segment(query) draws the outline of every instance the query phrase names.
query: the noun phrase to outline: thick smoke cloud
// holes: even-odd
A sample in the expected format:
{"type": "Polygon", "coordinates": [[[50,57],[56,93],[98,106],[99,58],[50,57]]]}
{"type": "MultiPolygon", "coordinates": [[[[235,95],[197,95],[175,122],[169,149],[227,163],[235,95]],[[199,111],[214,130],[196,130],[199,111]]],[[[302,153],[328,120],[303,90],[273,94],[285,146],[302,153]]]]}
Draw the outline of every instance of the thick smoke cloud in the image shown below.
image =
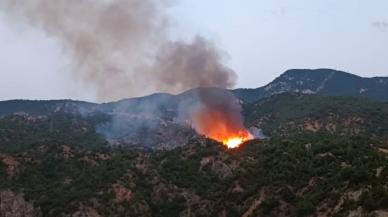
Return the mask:
{"type": "Polygon", "coordinates": [[[220,89],[198,89],[199,104],[191,107],[190,114],[193,126],[199,134],[203,134],[218,141],[223,141],[227,138],[232,137],[236,137],[251,138],[251,136],[245,128],[242,115],[241,114],[241,106],[238,99],[235,98],[232,93],[224,91],[220,89]]]}
{"type": "Polygon", "coordinates": [[[0,9],[15,21],[20,21],[44,31],[50,37],[57,39],[66,53],[70,55],[73,62],[75,76],[86,84],[95,87],[98,100],[109,100],[146,94],[158,91],[177,93],[191,88],[209,86],[228,88],[234,85],[236,77],[235,73],[223,64],[224,53],[219,51],[214,44],[201,37],[197,36],[191,42],[173,41],[168,39],[169,19],[166,13],[169,3],[165,0],[0,0],[0,9]]]}
{"type": "MultiPolygon", "coordinates": [[[[226,54],[221,51],[212,43],[202,37],[196,36],[190,42],[170,40],[168,36],[169,26],[169,19],[166,13],[168,4],[167,0],[0,0],[0,7],[12,20],[25,23],[33,27],[41,29],[50,37],[57,39],[73,62],[74,77],[95,88],[99,100],[114,100],[133,96],[144,95],[160,91],[174,93],[179,93],[186,90],[199,87],[206,87],[229,88],[234,86],[236,78],[235,72],[222,64],[226,54]]],[[[198,133],[203,134],[220,141],[229,136],[248,136],[243,124],[240,105],[233,95],[220,89],[199,89],[192,97],[193,101],[178,105],[181,114],[182,108],[198,133]]],[[[125,116],[118,112],[109,126],[99,130],[109,136],[123,133],[135,139],[140,131],[148,132],[147,135],[158,135],[154,131],[160,128],[160,118],[156,115],[164,103],[153,102],[141,104],[146,107],[134,116],[126,114],[131,111],[132,104],[124,106],[125,116]],[[149,108],[154,108],[151,120],[148,112],[149,108]]]]}
{"type": "Polygon", "coordinates": [[[211,43],[202,37],[198,36],[189,44],[182,42],[171,42],[164,45],[158,54],[156,68],[153,70],[160,75],[160,82],[163,86],[163,89],[170,90],[174,92],[179,92],[189,87],[214,87],[225,88],[234,86],[236,75],[233,71],[222,64],[222,53],[211,43]]]}

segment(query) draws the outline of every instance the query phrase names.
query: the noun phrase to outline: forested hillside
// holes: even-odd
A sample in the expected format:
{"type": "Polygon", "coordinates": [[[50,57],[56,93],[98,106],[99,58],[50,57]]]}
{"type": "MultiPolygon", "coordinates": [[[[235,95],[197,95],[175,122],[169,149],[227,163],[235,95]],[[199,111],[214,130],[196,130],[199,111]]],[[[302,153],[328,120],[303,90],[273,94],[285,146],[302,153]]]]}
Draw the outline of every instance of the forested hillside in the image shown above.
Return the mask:
{"type": "MultiPolygon", "coordinates": [[[[386,139],[388,112],[386,103],[357,98],[294,94],[282,94],[252,103],[243,103],[246,125],[262,128],[269,139],[248,141],[236,149],[227,149],[224,145],[197,135],[187,135],[187,142],[180,142],[175,148],[147,149],[125,143],[112,145],[97,129],[113,120],[110,115],[99,112],[84,116],[63,112],[49,113],[45,115],[13,114],[0,118],[0,213],[11,213],[10,216],[200,216],[377,216],[387,215],[388,199],[388,148],[386,139]]],[[[175,134],[165,134],[171,140],[182,137],[175,134]]]]}

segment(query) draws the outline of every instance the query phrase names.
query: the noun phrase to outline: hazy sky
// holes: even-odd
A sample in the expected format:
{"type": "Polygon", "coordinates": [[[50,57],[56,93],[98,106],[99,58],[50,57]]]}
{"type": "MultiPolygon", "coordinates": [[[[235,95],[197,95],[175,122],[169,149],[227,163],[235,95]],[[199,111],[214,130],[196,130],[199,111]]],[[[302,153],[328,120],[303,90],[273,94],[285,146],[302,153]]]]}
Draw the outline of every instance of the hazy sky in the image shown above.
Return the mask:
{"type": "MultiPolygon", "coordinates": [[[[388,76],[388,0],[239,0],[176,0],[176,4],[171,7],[169,11],[173,17],[173,36],[179,38],[189,38],[196,34],[201,34],[215,42],[218,46],[229,54],[228,65],[239,74],[238,87],[259,87],[269,82],[286,70],[292,68],[330,68],[347,71],[362,76],[388,76]]],[[[39,30],[16,24],[0,14],[0,74],[0,100],[19,98],[38,99],[71,98],[93,100],[92,88],[88,89],[70,77],[69,58],[63,53],[59,44],[39,30]]]]}

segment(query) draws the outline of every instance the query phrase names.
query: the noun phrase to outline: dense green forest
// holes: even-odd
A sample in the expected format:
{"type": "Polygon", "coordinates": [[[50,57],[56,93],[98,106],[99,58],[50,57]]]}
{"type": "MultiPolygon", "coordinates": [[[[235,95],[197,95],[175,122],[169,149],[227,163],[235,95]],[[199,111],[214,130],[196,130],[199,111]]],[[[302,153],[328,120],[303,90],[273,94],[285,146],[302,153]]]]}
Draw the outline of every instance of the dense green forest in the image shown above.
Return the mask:
{"type": "Polygon", "coordinates": [[[0,210],[28,216],[220,216],[380,216],[388,207],[388,149],[386,135],[388,123],[388,105],[384,103],[354,98],[291,94],[283,94],[253,103],[244,104],[244,115],[247,126],[256,126],[263,129],[269,139],[248,141],[236,149],[228,149],[220,143],[198,136],[192,137],[187,143],[174,149],[156,150],[110,145],[108,141],[96,131],[100,124],[111,121],[110,116],[99,113],[87,116],[63,113],[36,116],[25,114],[6,115],[0,119],[0,210]],[[319,124],[318,128],[311,127],[310,122],[319,124]]]}
{"type": "Polygon", "coordinates": [[[346,137],[317,134],[307,134],[302,136],[248,142],[238,149],[228,150],[222,145],[206,139],[194,139],[186,146],[169,151],[147,152],[121,149],[113,150],[88,150],[81,147],[67,146],[59,143],[49,143],[32,146],[18,154],[2,155],[0,159],[10,159],[18,163],[16,167],[7,168],[9,160],[2,164],[1,170],[0,189],[9,189],[15,192],[23,192],[25,200],[32,202],[35,207],[39,207],[44,216],[57,216],[74,213],[82,207],[91,207],[103,216],[180,216],[187,211],[196,216],[216,216],[224,211],[227,216],[240,216],[247,212],[258,200],[262,200],[252,215],[279,216],[306,216],[319,213],[326,213],[330,216],[346,216],[352,211],[361,207],[363,213],[367,213],[388,207],[388,192],[386,186],[388,179],[388,160],[386,154],[380,151],[378,141],[362,137],[346,137]],[[332,209],[338,206],[337,210],[332,209]]]}

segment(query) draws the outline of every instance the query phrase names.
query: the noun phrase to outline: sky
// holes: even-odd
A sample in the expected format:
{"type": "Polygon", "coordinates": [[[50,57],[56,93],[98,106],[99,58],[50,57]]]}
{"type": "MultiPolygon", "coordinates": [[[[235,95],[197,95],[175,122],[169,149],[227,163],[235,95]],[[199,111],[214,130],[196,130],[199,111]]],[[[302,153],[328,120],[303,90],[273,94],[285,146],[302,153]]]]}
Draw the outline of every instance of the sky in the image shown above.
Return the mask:
{"type": "MultiPolygon", "coordinates": [[[[345,71],[365,77],[388,76],[388,1],[384,0],[242,0],[175,0],[168,12],[171,16],[171,38],[189,38],[196,34],[202,35],[214,42],[219,48],[228,53],[226,64],[239,74],[236,87],[253,88],[263,86],[290,68],[331,68],[345,71]]],[[[28,28],[22,24],[16,24],[0,13],[0,74],[0,100],[15,99],[70,99],[68,98],[94,101],[93,87],[87,87],[71,77],[69,59],[55,39],[50,38],[38,29],[28,28]]]]}

